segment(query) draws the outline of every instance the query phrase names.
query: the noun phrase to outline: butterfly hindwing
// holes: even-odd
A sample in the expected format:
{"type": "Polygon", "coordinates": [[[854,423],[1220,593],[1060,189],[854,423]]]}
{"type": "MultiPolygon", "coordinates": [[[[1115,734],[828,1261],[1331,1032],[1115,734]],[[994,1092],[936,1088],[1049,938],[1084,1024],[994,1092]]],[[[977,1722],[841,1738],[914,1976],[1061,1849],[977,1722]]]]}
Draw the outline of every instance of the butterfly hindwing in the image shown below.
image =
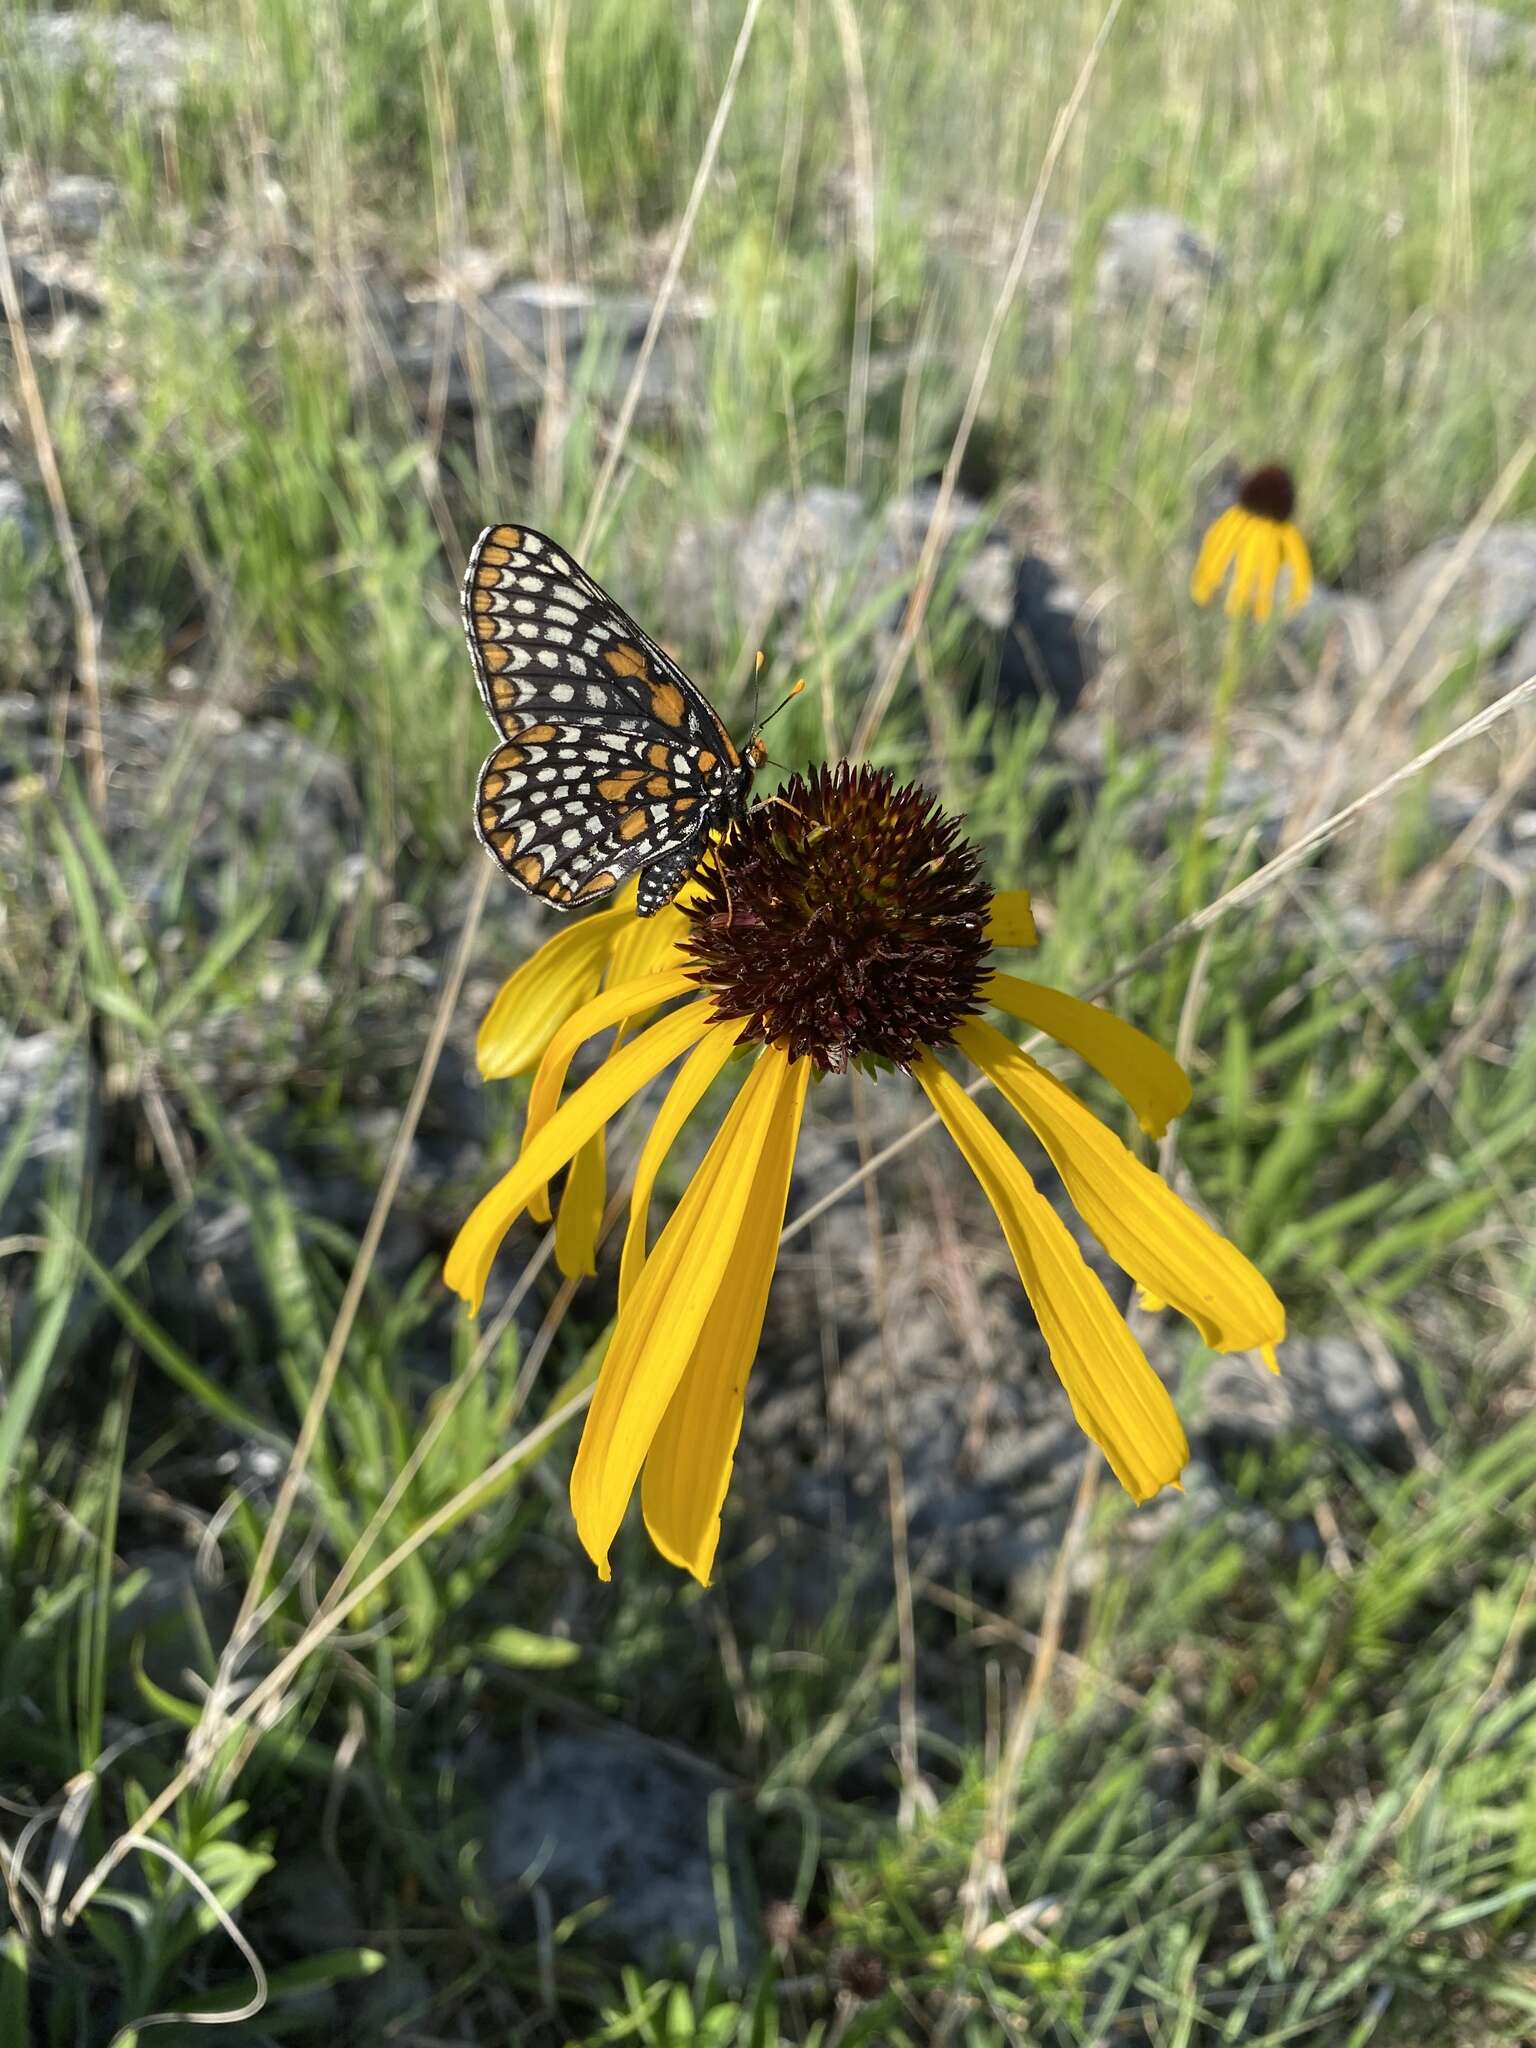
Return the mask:
{"type": "Polygon", "coordinates": [[[482,842],[516,884],[563,909],[606,896],[629,873],[690,849],[718,807],[701,780],[689,772],[687,755],[638,733],[600,732],[574,725],[530,725],[494,751],[481,770],[475,821],[482,842]]]}
{"type": "Polygon", "coordinates": [[[482,842],[517,885],[563,909],[604,897],[628,873],[644,868],[640,912],[649,915],[675,895],[709,833],[741,801],[750,775],[708,700],[667,655],[550,538],[526,528],[500,524],[484,530],[471,556],[462,591],[466,630],[482,699],[503,740],[482,768],[475,821],[482,842]]]}

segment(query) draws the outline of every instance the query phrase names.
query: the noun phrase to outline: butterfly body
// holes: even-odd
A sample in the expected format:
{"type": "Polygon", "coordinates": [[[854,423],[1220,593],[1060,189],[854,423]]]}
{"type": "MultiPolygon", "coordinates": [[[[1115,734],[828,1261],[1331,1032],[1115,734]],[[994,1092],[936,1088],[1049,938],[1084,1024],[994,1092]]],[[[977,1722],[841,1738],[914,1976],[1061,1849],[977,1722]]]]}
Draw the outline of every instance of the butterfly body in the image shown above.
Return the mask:
{"type": "Polygon", "coordinates": [[[464,624],[482,700],[502,739],[481,769],[475,810],[476,834],[514,884],[562,911],[599,901],[638,869],[637,914],[650,916],[672,900],[707,849],[712,834],[743,812],[763,750],[757,736],[740,752],[703,693],[555,541],[526,527],[500,524],[485,528],[472,552],[463,584],[464,624]]]}

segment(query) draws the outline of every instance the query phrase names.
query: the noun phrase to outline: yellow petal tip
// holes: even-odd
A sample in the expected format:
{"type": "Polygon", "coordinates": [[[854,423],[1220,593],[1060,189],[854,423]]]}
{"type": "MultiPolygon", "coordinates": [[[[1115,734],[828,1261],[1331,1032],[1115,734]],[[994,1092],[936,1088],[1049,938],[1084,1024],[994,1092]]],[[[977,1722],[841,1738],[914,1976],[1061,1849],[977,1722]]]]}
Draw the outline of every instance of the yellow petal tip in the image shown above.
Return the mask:
{"type": "Polygon", "coordinates": [[[476,1290],[471,1283],[455,1280],[445,1267],[443,1278],[447,1287],[463,1301],[468,1315],[472,1318],[478,1317],[483,1300],[483,1289],[476,1290]]]}

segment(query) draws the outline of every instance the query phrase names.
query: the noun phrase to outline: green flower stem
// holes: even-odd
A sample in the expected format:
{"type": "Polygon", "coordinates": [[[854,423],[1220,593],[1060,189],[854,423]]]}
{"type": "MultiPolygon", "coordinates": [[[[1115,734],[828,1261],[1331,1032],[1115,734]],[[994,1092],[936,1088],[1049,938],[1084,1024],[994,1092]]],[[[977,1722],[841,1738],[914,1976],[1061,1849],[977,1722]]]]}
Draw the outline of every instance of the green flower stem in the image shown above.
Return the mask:
{"type": "Polygon", "coordinates": [[[1230,721],[1244,667],[1246,614],[1239,610],[1229,618],[1225,647],[1211,712],[1210,753],[1202,796],[1185,845],[1180,887],[1180,915],[1188,916],[1201,907],[1207,861],[1206,830],[1220,796],[1228,762],[1230,721]]]}

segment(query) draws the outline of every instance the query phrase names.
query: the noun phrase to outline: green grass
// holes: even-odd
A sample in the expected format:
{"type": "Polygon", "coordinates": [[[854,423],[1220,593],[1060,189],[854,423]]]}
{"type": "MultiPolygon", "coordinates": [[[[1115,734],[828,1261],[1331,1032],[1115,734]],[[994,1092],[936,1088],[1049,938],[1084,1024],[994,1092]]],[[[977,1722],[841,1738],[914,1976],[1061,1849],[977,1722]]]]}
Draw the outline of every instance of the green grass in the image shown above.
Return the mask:
{"type": "MultiPolygon", "coordinates": [[[[1368,1330],[1401,1365],[1421,1436],[1394,1468],[1310,1438],[1229,1455],[1214,1508],[1148,1545],[1106,1500],[1013,1802],[984,1939],[963,1940],[969,1879],[997,1797],[1000,1725],[1034,1665],[1043,1589],[1022,1583],[997,1614],[969,1586],[918,1580],[911,1642],[867,1555],[819,1555],[822,1619],[733,1619],[748,1560],[703,1596],[626,1536],[604,1590],[576,1554],[563,1495],[571,1422],[486,1471],[588,1382],[611,1302],[589,1285],[531,1353],[515,1326],[476,1346],[438,1280],[453,1221],[517,1138],[519,1090],[495,1089],[436,1187],[413,1190],[366,1287],[249,1645],[219,1668],[342,1302],[366,1212],[327,1203],[331,1182],[376,1183],[431,1009],[395,969],[465,896],[472,776],[488,741],[457,631],[456,577],[481,521],[514,513],[573,538],[587,517],[618,407],[594,353],[537,422],[423,420],[379,361],[362,277],[415,286],[474,245],[519,275],[654,289],[695,176],[741,20],[727,0],[325,0],[173,5],[161,17],[213,41],[173,114],[121,111],[105,71],[43,72],[21,7],[0,12],[8,165],[110,176],[122,199],[91,262],[103,312],[38,352],[51,433],[100,624],[110,732],[137,703],[175,705],[187,724],[142,797],[155,889],[98,827],[72,767],[28,760],[0,840],[0,987],[10,1025],[89,1058],[84,1174],[53,1171],[0,1263],[0,2041],[118,2048],[157,2013],[232,2013],[251,1993],[229,1915],[267,1969],[269,2003],[227,2039],[689,2043],[1506,2043],[1535,2029],[1530,1298],[1536,1090],[1528,911],[1508,864],[1462,860],[1425,905],[1413,886],[1454,835],[1415,788],[1213,930],[1186,1016],[1195,946],[1175,945],[1117,989],[1123,1013],[1189,1039],[1196,1093],[1178,1153],[1202,1199],[1280,1288],[1299,1331],[1368,1330]],[[743,1988],[711,1960],[648,1977],[615,1961],[590,1915],[535,1933],[492,1892],[472,1752],[538,1721],[686,1744],[739,1796],[762,1886],[799,1928],[743,1988]],[[204,885],[205,701],[287,721],[348,766],[357,873],[316,872],[266,824],[204,885]],[[279,1684],[285,1711],[223,1726],[170,1810],[68,1927],[58,1919],[81,1880],[175,1777],[213,1687],[231,1711],[304,1640],[339,1569],[352,1587],[397,1560],[279,1684]],[[315,1854],[349,1876],[356,1924],[333,1940],[295,1932],[286,1873],[315,1854]],[[930,1801],[900,1817],[893,1722],[911,1681],[930,1801]],[[151,1612],[137,1558],[201,1542],[202,1578],[151,1612]],[[240,1221],[218,1285],[183,1250],[192,1215],[240,1221]],[[126,1238],[100,1192],[132,1175],[141,1200],[126,1238]],[[402,1997],[390,2020],[358,2016],[380,1979],[402,1997]]],[[[1062,544],[1105,626],[1101,785],[1084,806],[1040,723],[996,730],[958,708],[966,639],[949,569],[875,750],[967,812],[1000,884],[1030,886],[1049,911],[1040,978],[1088,990],[1176,921],[1193,800],[1166,802],[1164,741],[1201,726],[1222,643],[1185,597],[1195,501],[1225,457],[1286,456],[1323,580],[1373,592],[1420,546],[1472,519],[1529,430],[1533,141],[1523,73],[1453,79],[1439,33],[1406,35],[1393,0],[1276,10],[1147,0],[1117,17],[1045,205],[1059,276],[1027,287],[1003,331],[961,477],[1000,515],[1062,544]],[[1194,314],[1099,311],[1094,268],[1104,220],[1138,206],[1171,207],[1221,248],[1228,276],[1194,314]]],[[[768,491],[853,480],[872,511],[941,470],[1052,126],[1101,21],[1090,6],[852,6],[864,84],[849,70],[832,5],[765,5],[681,278],[707,304],[698,392],[632,434],[589,559],[743,719],[756,622],[723,587],[708,618],[665,619],[662,586],[678,529],[751,512],[768,491]],[[874,265],[863,270],[858,139],[869,134],[874,265]]],[[[774,730],[776,757],[800,766],[852,732],[879,659],[877,609],[850,601],[770,639],[764,685],[811,684],[774,730]]],[[[4,687],[61,703],[73,660],[62,565],[43,513],[38,550],[0,544],[4,687]]],[[[1468,715],[1487,680],[1463,661],[1422,701],[1399,689],[1368,738],[1382,773],[1468,715]]],[[[1313,687],[1319,652],[1263,642],[1237,714],[1285,724],[1313,687]]],[[[1257,821],[1221,815],[1206,892],[1255,868],[1257,821]]],[[[498,908],[471,963],[480,985],[513,965],[498,908]]],[[[1503,517],[1536,518],[1536,463],[1516,474],[1503,517]]],[[[18,1173],[26,1131],[0,1132],[0,1198],[18,1173]]],[[[1492,782],[1493,742],[1447,767],[1492,782]]]]}

